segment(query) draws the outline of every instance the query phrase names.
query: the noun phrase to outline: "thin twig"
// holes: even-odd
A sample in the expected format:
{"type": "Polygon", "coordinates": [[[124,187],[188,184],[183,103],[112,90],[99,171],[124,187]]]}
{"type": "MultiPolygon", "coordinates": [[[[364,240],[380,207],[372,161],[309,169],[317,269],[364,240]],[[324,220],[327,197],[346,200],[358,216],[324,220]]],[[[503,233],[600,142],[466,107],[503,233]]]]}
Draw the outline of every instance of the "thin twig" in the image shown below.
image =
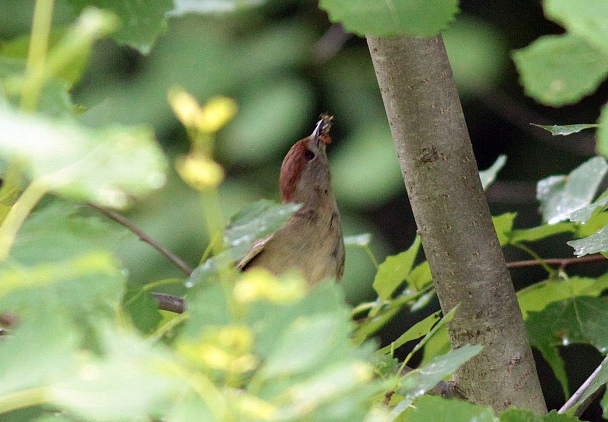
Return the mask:
{"type": "Polygon", "coordinates": [[[130,221],[121,215],[113,211],[92,203],[88,203],[89,206],[104,214],[104,215],[120,224],[132,232],[137,235],[140,240],[150,245],[164,256],[174,265],[188,276],[190,276],[193,270],[192,268],[168,249],[160,244],[155,240],[136,226],[130,221]]]}
{"type": "MultiPolygon", "coordinates": [[[[559,409],[558,413],[563,414],[571,408],[575,406],[588,391],[592,387],[594,383],[597,383],[597,378],[601,375],[606,375],[602,373],[602,369],[604,365],[608,363],[608,356],[606,356],[602,362],[594,371],[585,381],[566,403],[559,409]]],[[[604,384],[601,384],[596,391],[604,384]]],[[[592,394],[596,392],[594,390],[592,394]]],[[[587,403],[587,407],[588,405],[591,403],[587,403]]],[[[586,403],[584,402],[581,406],[586,403]]]]}
{"type": "Polygon", "coordinates": [[[530,260],[510,262],[506,264],[508,268],[519,268],[531,266],[536,266],[546,264],[546,265],[559,267],[562,269],[570,265],[576,264],[580,264],[604,261],[606,258],[600,254],[582,257],[568,258],[559,259],[560,258],[537,260],[530,260]]]}

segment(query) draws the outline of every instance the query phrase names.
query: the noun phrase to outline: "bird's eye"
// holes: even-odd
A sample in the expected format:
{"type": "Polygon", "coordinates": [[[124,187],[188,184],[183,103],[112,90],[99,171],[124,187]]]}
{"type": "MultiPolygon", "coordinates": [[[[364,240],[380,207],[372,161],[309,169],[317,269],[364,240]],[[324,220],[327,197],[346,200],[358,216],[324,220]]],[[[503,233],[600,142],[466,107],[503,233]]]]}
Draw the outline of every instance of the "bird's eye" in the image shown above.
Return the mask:
{"type": "Polygon", "coordinates": [[[315,154],[311,151],[310,150],[306,150],[304,153],[304,156],[307,161],[310,161],[314,159],[315,158],[315,154]]]}

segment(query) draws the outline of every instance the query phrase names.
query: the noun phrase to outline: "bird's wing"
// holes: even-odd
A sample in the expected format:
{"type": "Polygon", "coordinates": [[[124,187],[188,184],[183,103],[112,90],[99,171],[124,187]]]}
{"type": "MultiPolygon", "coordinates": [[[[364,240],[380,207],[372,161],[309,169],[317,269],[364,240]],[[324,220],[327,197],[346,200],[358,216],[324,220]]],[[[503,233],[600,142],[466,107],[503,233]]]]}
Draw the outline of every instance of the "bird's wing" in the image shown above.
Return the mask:
{"type": "Polygon", "coordinates": [[[255,242],[247,252],[244,258],[243,257],[236,267],[241,270],[245,270],[254,260],[260,253],[264,248],[264,247],[268,242],[274,235],[274,233],[264,238],[259,240],[255,242]]]}

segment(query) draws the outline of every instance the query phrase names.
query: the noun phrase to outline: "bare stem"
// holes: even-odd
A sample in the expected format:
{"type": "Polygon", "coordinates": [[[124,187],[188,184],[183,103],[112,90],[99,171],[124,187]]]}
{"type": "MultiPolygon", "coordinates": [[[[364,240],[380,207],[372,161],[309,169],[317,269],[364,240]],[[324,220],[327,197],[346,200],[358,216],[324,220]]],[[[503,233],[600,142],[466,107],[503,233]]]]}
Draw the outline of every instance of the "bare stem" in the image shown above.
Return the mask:
{"type": "MultiPolygon", "coordinates": [[[[564,413],[577,404],[585,397],[589,397],[595,393],[600,388],[605,384],[597,378],[605,377],[606,373],[606,366],[608,363],[608,355],[588,378],[570,398],[557,412],[561,414],[564,413]]],[[[583,400],[577,411],[578,416],[583,413],[584,409],[579,408],[586,404],[586,408],[590,404],[587,400],[583,400]]]]}
{"type": "Polygon", "coordinates": [[[159,310],[163,310],[180,314],[184,313],[186,306],[185,299],[173,295],[162,293],[151,293],[157,302],[159,310]]]}
{"type": "Polygon", "coordinates": [[[24,191],[9,211],[0,228],[0,261],[5,259],[8,255],[18,232],[21,226],[33,208],[46,193],[47,191],[43,183],[38,180],[34,180],[24,191]]]}
{"type": "Polygon", "coordinates": [[[150,245],[168,259],[173,264],[182,271],[185,275],[190,276],[193,270],[192,268],[168,249],[159,243],[146,233],[141,230],[130,221],[121,215],[113,211],[92,203],[87,203],[90,207],[95,209],[111,219],[115,221],[137,235],[140,240],[150,245]]]}
{"type": "Polygon", "coordinates": [[[606,258],[600,254],[582,257],[566,258],[559,258],[536,260],[532,260],[516,261],[507,263],[507,268],[519,268],[533,266],[543,265],[543,263],[549,266],[555,266],[563,269],[568,266],[573,265],[589,263],[606,261],[606,258]]]}
{"type": "MultiPolygon", "coordinates": [[[[26,67],[28,78],[37,80],[33,75],[43,73],[46,62],[53,12],[54,0],[38,0],[35,4],[31,37],[30,42],[26,67]]],[[[34,111],[37,106],[42,83],[27,83],[21,98],[21,110],[34,111]]]]}

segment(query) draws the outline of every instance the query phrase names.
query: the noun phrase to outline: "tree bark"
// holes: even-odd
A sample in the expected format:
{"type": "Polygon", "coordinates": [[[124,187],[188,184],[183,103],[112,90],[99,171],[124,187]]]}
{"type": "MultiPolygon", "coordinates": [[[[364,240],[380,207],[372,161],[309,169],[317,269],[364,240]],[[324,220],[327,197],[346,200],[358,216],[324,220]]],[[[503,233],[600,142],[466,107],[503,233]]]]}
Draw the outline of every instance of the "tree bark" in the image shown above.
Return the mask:
{"type": "Polygon", "coordinates": [[[469,343],[484,345],[482,353],[459,369],[454,378],[458,390],[473,403],[491,405],[496,412],[512,405],[545,414],[546,409],[522,316],[506,264],[492,223],[450,66],[441,37],[431,38],[378,38],[369,36],[367,40],[397,151],[405,183],[425,252],[433,275],[435,288],[443,310],[447,312],[460,302],[460,307],[448,328],[452,347],[457,348],[469,343]]]}

